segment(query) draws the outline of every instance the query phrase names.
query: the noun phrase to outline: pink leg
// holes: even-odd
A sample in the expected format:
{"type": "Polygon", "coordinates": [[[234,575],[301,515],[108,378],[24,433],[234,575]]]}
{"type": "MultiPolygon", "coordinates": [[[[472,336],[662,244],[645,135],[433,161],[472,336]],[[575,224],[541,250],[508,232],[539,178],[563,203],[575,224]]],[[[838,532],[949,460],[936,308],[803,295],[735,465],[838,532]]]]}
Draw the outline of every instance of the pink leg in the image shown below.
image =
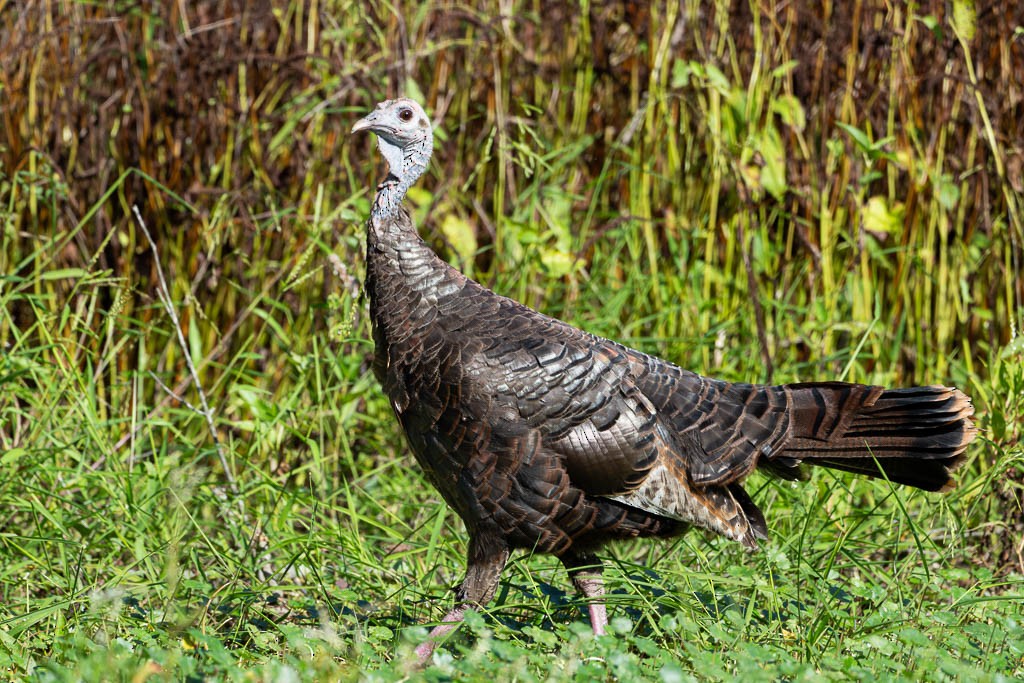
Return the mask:
{"type": "Polygon", "coordinates": [[[592,626],[595,636],[605,635],[605,626],[608,624],[605,604],[602,602],[598,603],[592,603],[589,608],[590,617],[592,626]]]}
{"type": "Polygon", "coordinates": [[[431,630],[427,640],[416,647],[415,651],[420,666],[425,664],[429,661],[438,642],[451,632],[454,631],[463,620],[468,607],[467,605],[461,604],[450,611],[444,618],[440,624],[431,630]]]}
{"type": "Polygon", "coordinates": [[[604,593],[602,578],[598,575],[578,579],[574,581],[579,592],[590,600],[589,607],[589,614],[592,627],[595,636],[605,635],[605,628],[608,624],[606,608],[603,598],[604,593]]]}
{"type": "Polygon", "coordinates": [[[509,550],[501,543],[489,538],[473,537],[470,542],[466,576],[457,593],[457,604],[430,633],[427,640],[420,644],[415,650],[418,662],[422,666],[428,662],[439,641],[455,630],[463,620],[467,611],[485,605],[492,599],[497,587],[501,572],[509,558],[509,550]]]}
{"type": "Polygon", "coordinates": [[[599,559],[589,555],[581,555],[561,558],[569,572],[576,590],[589,601],[588,610],[592,628],[595,636],[605,635],[605,630],[608,623],[606,608],[603,598],[604,594],[603,581],[601,575],[602,568],[599,559]]]}

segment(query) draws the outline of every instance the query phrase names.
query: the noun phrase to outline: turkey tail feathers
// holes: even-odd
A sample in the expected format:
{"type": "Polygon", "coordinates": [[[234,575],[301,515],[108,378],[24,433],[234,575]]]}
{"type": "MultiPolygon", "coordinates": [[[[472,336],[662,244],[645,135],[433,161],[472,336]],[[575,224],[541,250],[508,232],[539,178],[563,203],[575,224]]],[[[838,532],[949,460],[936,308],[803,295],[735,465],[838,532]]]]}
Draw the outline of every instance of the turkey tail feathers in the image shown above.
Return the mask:
{"type": "Polygon", "coordinates": [[[971,417],[974,411],[969,398],[958,389],[939,386],[894,389],[842,383],[789,384],[794,416],[791,425],[792,435],[779,459],[789,459],[873,477],[884,477],[894,482],[932,491],[946,490],[954,486],[949,474],[962,463],[966,448],[977,432],[971,417]]]}

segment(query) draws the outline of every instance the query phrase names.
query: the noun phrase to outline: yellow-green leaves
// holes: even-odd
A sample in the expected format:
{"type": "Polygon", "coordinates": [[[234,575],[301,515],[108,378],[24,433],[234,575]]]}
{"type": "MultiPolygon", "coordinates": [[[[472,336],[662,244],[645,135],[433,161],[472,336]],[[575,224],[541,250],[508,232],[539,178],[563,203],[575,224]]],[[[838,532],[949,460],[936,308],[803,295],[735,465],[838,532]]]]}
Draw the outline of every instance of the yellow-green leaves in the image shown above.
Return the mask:
{"type": "Polygon", "coordinates": [[[777,199],[782,199],[787,189],[785,161],[786,163],[785,149],[778,131],[774,126],[767,126],[749,137],[741,153],[740,173],[745,183],[755,199],[759,199],[764,190],[777,199]]]}
{"type": "Polygon", "coordinates": [[[472,272],[473,261],[478,248],[478,243],[474,226],[468,221],[453,211],[445,214],[441,221],[440,230],[445,239],[451,247],[458,259],[458,267],[468,274],[472,272]]]}
{"type": "Polygon", "coordinates": [[[877,237],[888,235],[898,236],[902,230],[905,212],[905,206],[900,202],[889,202],[883,195],[875,195],[868,199],[861,212],[862,223],[865,229],[877,237]]]}
{"type": "Polygon", "coordinates": [[[977,25],[977,18],[974,0],[954,0],[951,22],[954,31],[961,40],[969,42],[973,39],[976,33],[977,25]]]}

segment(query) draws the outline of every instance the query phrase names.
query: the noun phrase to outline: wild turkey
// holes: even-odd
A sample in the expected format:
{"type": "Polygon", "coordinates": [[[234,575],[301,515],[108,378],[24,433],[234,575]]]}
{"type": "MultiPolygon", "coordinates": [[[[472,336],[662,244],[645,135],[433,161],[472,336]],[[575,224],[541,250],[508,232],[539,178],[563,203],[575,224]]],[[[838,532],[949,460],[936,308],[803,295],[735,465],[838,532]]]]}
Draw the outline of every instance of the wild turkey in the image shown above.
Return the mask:
{"type": "Polygon", "coordinates": [[[834,382],[763,386],[731,383],[703,377],[662,360],[579,330],[492,292],[449,266],[421,239],[402,204],[406,191],[426,169],[432,152],[431,121],[415,101],[400,99],[382,102],[352,130],[374,132],[390,171],[378,188],[367,227],[366,283],[375,338],[374,370],[427,477],[464,522],[470,534],[467,571],[454,607],[416,652],[423,661],[471,608],[490,602],[511,550],[521,548],[554,554],[565,564],[577,590],[588,599],[592,631],[602,635],[606,622],[599,563],[592,551],[610,539],[677,535],[691,525],[710,529],[753,548],[768,535],[764,517],[740,484],[757,467],[786,479],[803,479],[802,463],[825,466],[933,491],[946,490],[975,432],[970,399],[957,389],[938,386],[898,389],[834,382]]]}

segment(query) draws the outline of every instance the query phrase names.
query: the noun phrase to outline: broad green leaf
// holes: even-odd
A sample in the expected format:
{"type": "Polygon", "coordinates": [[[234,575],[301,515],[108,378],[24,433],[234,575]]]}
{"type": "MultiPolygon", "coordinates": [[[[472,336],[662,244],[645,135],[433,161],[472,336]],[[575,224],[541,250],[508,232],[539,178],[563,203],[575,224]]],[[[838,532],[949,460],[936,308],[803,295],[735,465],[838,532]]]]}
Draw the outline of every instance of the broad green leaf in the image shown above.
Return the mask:
{"type": "Polygon", "coordinates": [[[416,80],[412,78],[407,78],[404,83],[405,96],[418,102],[424,102],[426,100],[416,80]]]}
{"type": "Polygon", "coordinates": [[[941,39],[942,35],[942,27],[938,18],[933,15],[925,15],[923,16],[916,16],[915,19],[919,21],[935,35],[936,37],[941,39]]]}
{"type": "Polygon", "coordinates": [[[872,150],[872,144],[870,139],[866,132],[859,129],[851,125],[841,122],[837,122],[837,126],[846,132],[854,141],[857,146],[864,152],[868,152],[872,150]]]}
{"type": "Polygon", "coordinates": [[[974,0],[954,0],[951,21],[954,30],[958,37],[968,42],[972,40],[976,34],[977,24],[977,15],[974,0]]]}
{"type": "Polygon", "coordinates": [[[805,130],[806,122],[806,118],[804,109],[799,100],[795,96],[785,95],[774,100],[771,105],[771,109],[780,116],[783,122],[799,131],[805,130]]]}
{"type": "Polygon", "coordinates": [[[904,217],[904,207],[900,202],[890,206],[885,197],[876,195],[868,199],[861,213],[862,222],[866,230],[875,233],[898,235],[902,229],[904,217]]]}
{"type": "Polygon", "coordinates": [[[784,196],[788,188],[786,180],[786,160],[785,151],[780,135],[774,126],[765,130],[761,138],[760,150],[765,162],[761,175],[762,184],[765,190],[778,200],[784,196]]]}
{"type": "Polygon", "coordinates": [[[767,192],[777,199],[781,199],[789,188],[786,181],[785,150],[780,135],[774,127],[769,127],[748,141],[743,151],[738,170],[744,182],[751,191],[754,199],[760,198],[763,192],[767,192]]]}
{"type": "Polygon", "coordinates": [[[441,226],[441,231],[445,238],[452,247],[464,269],[471,270],[471,266],[478,247],[478,244],[474,228],[469,222],[454,213],[447,213],[442,221],[441,226]]]}
{"type": "Polygon", "coordinates": [[[680,88],[688,85],[691,77],[695,72],[691,62],[680,59],[675,59],[672,67],[671,88],[680,88]]]}
{"type": "Polygon", "coordinates": [[[573,255],[556,248],[542,248],[540,251],[540,257],[541,261],[552,277],[558,278],[568,274],[571,271],[575,261],[573,255]]]}
{"type": "Polygon", "coordinates": [[[407,194],[407,198],[417,207],[430,203],[432,198],[432,193],[428,190],[418,186],[413,186],[408,189],[407,194]]]}
{"type": "Polygon", "coordinates": [[[710,86],[724,95],[728,95],[730,90],[730,85],[728,79],[722,71],[712,64],[708,64],[705,68],[706,77],[710,86]]]}
{"type": "Polygon", "coordinates": [[[959,187],[951,178],[949,174],[943,174],[935,180],[935,191],[936,197],[940,205],[947,211],[952,211],[956,206],[960,198],[960,191],[959,187]]]}

